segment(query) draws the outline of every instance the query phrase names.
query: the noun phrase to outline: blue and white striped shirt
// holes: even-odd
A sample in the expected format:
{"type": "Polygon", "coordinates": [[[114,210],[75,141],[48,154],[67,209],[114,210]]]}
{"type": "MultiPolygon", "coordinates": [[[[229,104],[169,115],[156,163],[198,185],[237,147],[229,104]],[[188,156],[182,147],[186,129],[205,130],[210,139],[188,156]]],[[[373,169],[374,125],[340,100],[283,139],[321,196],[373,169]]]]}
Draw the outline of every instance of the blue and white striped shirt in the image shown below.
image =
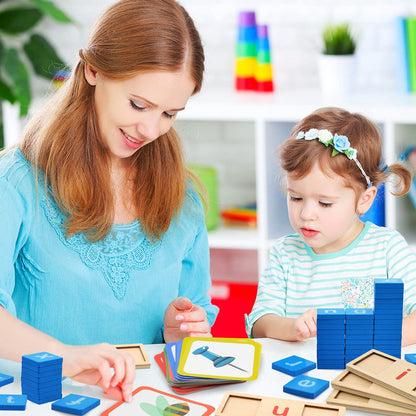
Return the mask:
{"type": "MultiPolygon", "coordinates": [[[[359,236],[347,247],[337,252],[326,254],[316,254],[310,247],[306,245],[298,234],[292,234],[281,238],[272,246],[268,266],[259,280],[257,297],[251,313],[246,320],[247,333],[251,334],[253,324],[263,315],[274,314],[284,317],[295,318],[311,308],[329,307],[338,308],[348,307],[341,290],[346,281],[357,281],[378,278],[401,278],[404,282],[404,314],[409,314],[416,310],[416,255],[399,232],[367,222],[359,236]]],[[[371,308],[373,299],[368,299],[368,303],[371,308]]]]}

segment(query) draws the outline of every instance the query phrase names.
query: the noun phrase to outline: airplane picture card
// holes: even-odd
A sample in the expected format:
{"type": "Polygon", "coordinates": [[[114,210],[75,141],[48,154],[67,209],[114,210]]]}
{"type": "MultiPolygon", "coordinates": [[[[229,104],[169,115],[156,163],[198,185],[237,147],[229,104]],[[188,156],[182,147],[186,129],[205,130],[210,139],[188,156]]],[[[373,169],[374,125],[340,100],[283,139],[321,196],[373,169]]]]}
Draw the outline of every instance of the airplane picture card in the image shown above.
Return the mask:
{"type": "Polygon", "coordinates": [[[217,409],[215,416],[266,416],[273,415],[308,416],[345,416],[347,410],[343,406],[323,404],[318,403],[284,399],[272,397],[268,397],[239,393],[230,393],[225,394],[217,409]]]}
{"type": "Polygon", "coordinates": [[[388,354],[373,349],[355,359],[347,364],[347,369],[358,375],[385,387],[416,402],[416,365],[388,354]]]}
{"type": "Polygon", "coordinates": [[[384,402],[394,405],[404,407],[412,410],[416,410],[416,402],[371,381],[363,378],[347,370],[343,370],[331,383],[333,388],[353,394],[362,396],[384,402]]]}
{"type": "Polygon", "coordinates": [[[334,389],[328,397],[327,399],[327,403],[343,406],[347,407],[347,408],[364,412],[369,412],[378,414],[410,416],[416,415],[416,410],[412,410],[403,407],[397,406],[370,398],[356,395],[335,389],[334,389]]]}
{"type": "Polygon", "coordinates": [[[188,337],[183,340],[181,353],[178,368],[178,374],[185,376],[232,380],[253,380],[257,378],[259,369],[261,350],[261,344],[250,339],[242,338],[217,338],[195,337],[188,337]]]}
{"type": "Polygon", "coordinates": [[[120,350],[127,352],[132,355],[135,361],[135,364],[136,368],[150,368],[151,363],[144,347],[144,345],[139,343],[140,344],[130,344],[116,345],[115,347],[120,350]]]}
{"type": "Polygon", "coordinates": [[[147,386],[141,386],[134,390],[133,395],[133,399],[131,403],[121,401],[115,404],[101,414],[101,416],[162,416],[173,415],[204,416],[212,415],[216,409],[212,406],[167,393],[147,386]]]}

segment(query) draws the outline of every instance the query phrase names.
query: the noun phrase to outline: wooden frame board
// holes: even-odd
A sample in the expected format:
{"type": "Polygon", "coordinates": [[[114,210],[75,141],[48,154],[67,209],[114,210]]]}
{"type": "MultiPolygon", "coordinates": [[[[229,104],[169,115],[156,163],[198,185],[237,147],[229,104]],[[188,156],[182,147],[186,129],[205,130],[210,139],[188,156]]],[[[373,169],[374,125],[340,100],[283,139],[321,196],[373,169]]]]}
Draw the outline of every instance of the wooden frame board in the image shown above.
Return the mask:
{"type": "Polygon", "coordinates": [[[416,410],[412,410],[402,407],[379,401],[371,398],[355,395],[347,392],[334,389],[328,397],[327,399],[327,403],[346,407],[350,409],[371,413],[402,416],[411,416],[416,415],[416,410]]]}
{"type": "Polygon", "coordinates": [[[130,344],[116,345],[115,347],[120,350],[127,352],[132,355],[135,361],[136,368],[144,369],[145,368],[150,368],[151,364],[150,360],[145,349],[143,344],[140,343],[136,344],[130,344]]]}
{"type": "Polygon", "coordinates": [[[228,392],[224,396],[216,411],[215,416],[268,416],[274,414],[289,414],[292,416],[345,416],[346,412],[345,407],[336,405],[328,405],[316,403],[270,397],[260,396],[240,393],[228,392]]]}
{"type": "Polygon", "coordinates": [[[373,349],[355,359],[347,364],[347,369],[356,374],[375,383],[385,387],[416,402],[416,365],[388,354],[373,349]]]}
{"type": "Polygon", "coordinates": [[[371,381],[361,377],[348,370],[343,370],[331,383],[333,388],[350,393],[374,399],[380,401],[407,408],[412,410],[416,410],[416,403],[412,400],[405,397],[371,381]]]}

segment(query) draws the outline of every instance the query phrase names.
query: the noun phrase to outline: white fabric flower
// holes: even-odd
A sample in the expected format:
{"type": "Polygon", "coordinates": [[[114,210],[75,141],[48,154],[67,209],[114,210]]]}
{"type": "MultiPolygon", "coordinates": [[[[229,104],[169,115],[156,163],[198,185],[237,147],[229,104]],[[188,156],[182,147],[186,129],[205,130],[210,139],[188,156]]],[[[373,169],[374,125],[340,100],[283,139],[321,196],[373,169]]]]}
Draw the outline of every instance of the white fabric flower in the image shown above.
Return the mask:
{"type": "Polygon", "coordinates": [[[325,129],[321,129],[323,130],[319,130],[318,137],[319,141],[323,142],[321,143],[326,143],[330,141],[333,137],[332,133],[329,130],[325,129]]]}

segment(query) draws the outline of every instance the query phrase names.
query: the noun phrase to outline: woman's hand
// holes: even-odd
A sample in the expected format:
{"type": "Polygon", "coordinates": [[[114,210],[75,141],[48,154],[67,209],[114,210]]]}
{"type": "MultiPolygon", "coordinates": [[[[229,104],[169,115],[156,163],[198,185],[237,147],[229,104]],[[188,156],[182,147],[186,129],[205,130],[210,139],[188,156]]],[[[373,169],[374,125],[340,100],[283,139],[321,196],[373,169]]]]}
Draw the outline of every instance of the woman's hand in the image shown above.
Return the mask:
{"type": "Polygon", "coordinates": [[[210,326],[207,320],[206,311],[201,307],[192,303],[189,299],[182,297],[178,297],[171,302],[165,311],[164,320],[164,339],[166,343],[175,342],[188,336],[211,337],[210,326]]]}
{"type": "Polygon", "coordinates": [[[316,325],[317,317],[317,309],[309,309],[300,316],[294,320],[292,329],[294,338],[299,341],[316,336],[317,330],[317,323],[316,325]]]}
{"type": "Polygon", "coordinates": [[[129,353],[118,350],[113,346],[106,343],[83,346],[76,346],[64,345],[61,355],[63,358],[63,375],[82,383],[99,386],[103,389],[104,393],[117,400],[123,400],[130,403],[132,399],[132,390],[135,377],[135,365],[133,357],[129,353]]]}

